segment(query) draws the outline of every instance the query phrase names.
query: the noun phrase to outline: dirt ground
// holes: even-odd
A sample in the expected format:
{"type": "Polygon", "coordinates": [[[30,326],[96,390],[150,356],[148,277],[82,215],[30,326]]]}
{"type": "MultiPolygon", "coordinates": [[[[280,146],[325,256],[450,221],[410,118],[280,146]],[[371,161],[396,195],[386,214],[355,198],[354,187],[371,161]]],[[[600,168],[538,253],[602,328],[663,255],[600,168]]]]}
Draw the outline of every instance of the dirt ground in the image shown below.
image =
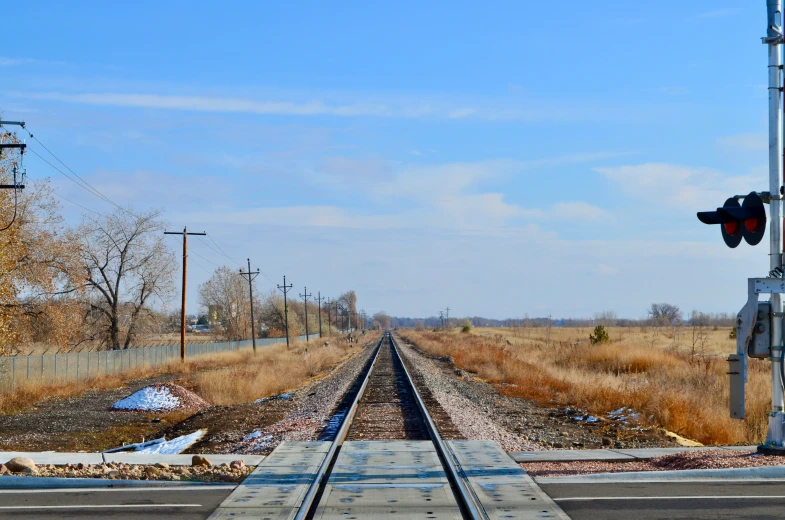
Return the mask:
{"type": "MultiPolygon", "coordinates": [[[[273,425],[294,414],[302,414],[305,408],[319,408],[318,403],[312,406],[313,401],[335,392],[332,383],[338,380],[354,379],[354,373],[361,362],[356,358],[366,358],[369,349],[364,349],[336,366],[324,377],[317,379],[283,399],[277,398],[230,406],[212,406],[201,411],[143,412],[110,410],[110,406],[118,400],[148,385],[171,382],[195,391],[189,380],[170,375],[140,380],[119,389],[86,392],[69,398],[49,400],[15,414],[0,415],[0,451],[50,451],[69,452],[82,451],[97,452],[164,436],[168,439],[203,429],[208,430],[204,437],[185,453],[226,453],[247,434],[273,425]]],[[[321,419],[328,419],[331,410],[306,410],[321,419]]]]}
{"type": "MultiPolygon", "coordinates": [[[[213,406],[197,413],[189,412],[162,413],[109,411],[109,407],[116,401],[145,386],[156,383],[173,382],[190,389],[188,381],[169,376],[141,380],[120,389],[88,392],[71,398],[51,400],[16,414],[0,416],[0,451],[99,451],[164,436],[168,439],[204,428],[208,431],[201,441],[188,449],[189,453],[270,452],[280,439],[262,449],[243,445],[243,437],[254,431],[274,431],[283,422],[297,426],[297,417],[308,417],[309,436],[316,438],[334,411],[335,403],[361,370],[371,352],[370,347],[335,367],[325,376],[283,398],[231,406],[213,406]]],[[[495,431],[511,432],[516,440],[505,449],[600,448],[625,448],[677,446],[658,429],[643,429],[606,417],[598,417],[596,422],[575,421],[585,413],[575,409],[539,407],[528,400],[503,396],[495,387],[480,380],[474,375],[455,368],[449,360],[427,357],[415,348],[414,365],[428,364],[429,385],[439,385],[438,392],[473,404],[473,416],[470,421],[498,424],[495,431]],[[439,368],[434,379],[433,365],[439,368]]]]}

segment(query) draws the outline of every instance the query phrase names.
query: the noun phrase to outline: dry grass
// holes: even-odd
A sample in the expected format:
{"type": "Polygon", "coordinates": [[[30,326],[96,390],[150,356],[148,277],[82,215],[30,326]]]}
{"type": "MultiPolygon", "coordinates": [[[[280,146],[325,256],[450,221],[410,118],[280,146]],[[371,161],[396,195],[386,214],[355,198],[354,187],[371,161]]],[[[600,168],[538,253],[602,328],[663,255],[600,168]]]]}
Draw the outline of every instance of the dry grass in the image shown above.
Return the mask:
{"type": "MultiPolygon", "coordinates": [[[[333,336],[328,347],[321,347],[317,341],[293,343],[290,349],[278,344],[258,349],[256,355],[249,349],[233,352],[202,356],[183,363],[178,360],[168,364],[130,371],[117,375],[99,377],[85,380],[42,385],[31,381],[21,385],[12,393],[0,393],[0,414],[14,413],[49,399],[70,397],[91,390],[105,390],[121,387],[133,381],[169,374],[179,377],[190,387],[194,387],[202,397],[214,404],[235,404],[298,388],[311,377],[317,376],[340,361],[356,354],[360,350],[355,344],[351,345],[333,336]]],[[[363,344],[372,340],[363,338],[363,344]]]]}
{"type": "Polygon", "coordinates": [[[297,348],[288,349],[283,345],[277,345],[266,348],[256,356],[243,351],[241,360],[228,367],[198,374],[192,379],[200,396],[216,405],[229,405],[248,402],[267,396],[298,388],[308,379],[318,375],[347,357],[357,352],[358,347],[337,346],[332,341],[330,346],[323,347],[312,344],[306,349],[301,343],[297,348]]]}
{"type": "Polygon", "coordinates": [[[651,330],[609,329],[610,343],[592,346],[588,340],[590,329],[553,329],[546,345],[546,333],[543,329],[513,330],[479,328],[466,335],[455,331],[434,333],[430,332],[401,331],[401,335],[431,355],[439,356],[450,355],[456,365],[498,385],[500,390],[510,396],[528,398],[545,405],[580,406],[595,414],[603,414],[623,406],[631,408],[640,414],[642,423],[658,425],[705,444],[744,444],[760,442],[765,438],[770,395],[768,362],[751,359],[747,395],[747,418],[745,422],[730,419],[728,410],[729,386],[725,353],[735,352],[735,342],[727,338],[728,330],[710,331],[701,353],[692,354],[691,343],[683,343],[687,330],[670,338],[660,331],[655,339],[651,330]]]}

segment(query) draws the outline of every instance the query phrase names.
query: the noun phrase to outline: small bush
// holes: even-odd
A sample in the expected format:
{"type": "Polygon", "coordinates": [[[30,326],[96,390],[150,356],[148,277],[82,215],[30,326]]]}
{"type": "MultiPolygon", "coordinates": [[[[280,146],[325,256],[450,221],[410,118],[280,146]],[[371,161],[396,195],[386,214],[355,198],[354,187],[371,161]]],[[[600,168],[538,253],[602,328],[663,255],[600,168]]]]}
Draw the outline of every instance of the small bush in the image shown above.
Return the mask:
{"type": "Polygon", "coordinates": [[[466,333],[470,332],[471,328],[471,324],[469,320],[467,319],[463,321],[463,325],[461,331],[462,333],[466,333]]]}
{"type": "Polygon", "coordinates": [[[736,339],[737,337],[737,333],[736,328],[732,328],[729,333],[729,339],[736,339]]]}
{"type": "Polygon", "coordinates": [[[594,328],[594,333],[589,336],[591,344],[598,344],[607,343],[610,339],[603,325],[599,325],[594,328]]]}

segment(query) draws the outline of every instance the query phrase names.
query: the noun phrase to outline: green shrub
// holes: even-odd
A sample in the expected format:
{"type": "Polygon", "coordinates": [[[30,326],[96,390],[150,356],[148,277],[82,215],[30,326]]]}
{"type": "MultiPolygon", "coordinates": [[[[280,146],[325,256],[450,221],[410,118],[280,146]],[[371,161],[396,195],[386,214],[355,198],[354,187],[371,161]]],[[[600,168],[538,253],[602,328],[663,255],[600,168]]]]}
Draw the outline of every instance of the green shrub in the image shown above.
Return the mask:
{"type": "Polygon", "coordinates": [[[732,339],[736,339],[737,335],[737,331],[736,328],[732,328],[729,333],[729,338],[732,339]]]}
{"type": "Polygon", "coordinates": [[[591,344],[599,344],[608,342],[610,339],[607,333],[602,325],[597,325],[594,330],[594,334],[590,334],[589,340],[590,339],[591,344]]]}
{"type": "Polygon", "coordinates": [[[463,322],[463,325],[461,331],[462,333],[466,333],[470,332],[471,328],[471,322],[467,319],[466,318],[463,322]]]}

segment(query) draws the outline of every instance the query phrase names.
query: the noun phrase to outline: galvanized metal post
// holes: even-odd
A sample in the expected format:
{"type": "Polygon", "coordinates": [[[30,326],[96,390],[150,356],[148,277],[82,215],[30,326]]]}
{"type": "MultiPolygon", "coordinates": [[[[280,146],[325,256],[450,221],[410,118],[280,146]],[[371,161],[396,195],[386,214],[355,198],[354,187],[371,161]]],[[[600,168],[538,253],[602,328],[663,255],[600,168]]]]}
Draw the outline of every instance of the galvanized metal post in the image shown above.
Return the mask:
{"type": "MultiPolygon", "coordinates": [[[[783,35],[782,30],[782,0],[767,0],[767,36],[762,39],[768,48],[769,131],[769,190],[771,194],[770,211],[771,222],[770,235],[770,269],[782,269],[782,197],[781,186],[783,186],[783,143],[782,138],[783,126],[781,92],[783,35]]],[[[773,314],[771,326],[772,364],[772,396],[767,445],[772,446],[783,447],[784,434],[783,411],[785,405],[783,397],[783,382],[781,376],[781,369],[783,348],[782,325],[782,314],[783,308],[781,294],[771,294],[771,302],[773,314]]]]}

